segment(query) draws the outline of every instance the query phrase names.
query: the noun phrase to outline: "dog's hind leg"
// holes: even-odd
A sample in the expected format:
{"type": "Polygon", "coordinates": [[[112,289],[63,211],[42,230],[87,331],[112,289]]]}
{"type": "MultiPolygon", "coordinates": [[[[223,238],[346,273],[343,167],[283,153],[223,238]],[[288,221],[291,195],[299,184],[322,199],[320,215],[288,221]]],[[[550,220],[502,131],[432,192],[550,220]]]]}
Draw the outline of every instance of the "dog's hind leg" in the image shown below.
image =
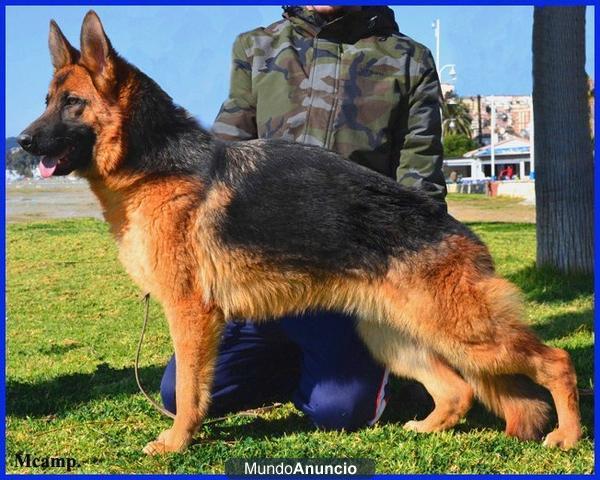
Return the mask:
{"type": "Polygon", "coordinates": [[[178,452],[184,450],[190,443],[208,409],[210,400],[210,389],[212,384],[214,364],[223,324],[222,312],[214,306],[207,306],[200,297],[177,302],[171,305],[165,305],[165,312],[168,320],[170,332],[174,345],[176,361],[176,416],[172,427],[162,432],[156,440],[148,443],[143,452],[153,455],[169,452],[178,452]]]}
{"type": "Polygon", "coordinates": [[[581,431],[578,393],[575,372],[567,352],[559,349],[552,349],[544,361],[550,367],[551,371],[545,371],[544,367],[540,368],[535,377],[539,383],[547,387],[550,391],[554,400],[557,410],[559,426],[544,439],[544,446],[556,446],[566,449],[573,447],[581,437],[581,431]]]}
{"type": "Polygon", "coordinates": [[[573,447],[581,437],[581,433],[578,392],[576,374],[568,353],[561,349],[549,347],[540,343],[528,352],[526,364],[527,374],[532,380],[548,389],[552,395],[558,416],[558,426],[555,430],[548,434],[544,441],[544,445],[566,449],[573,447]]]}
{"type": "Polygon", "coordinates": [[[452,236],[429,250],[417,254],[409,261],[392,262],[385,282],[379,287],[376,305],[381,304],[379,318],[390,323],[400,331],[406,331],[459,372],[465,380],[473,385],[475,394],[482,402],[507,420],[507,433],[522,438],[533,438],[543,426],[547,417],[543,403],[527,382],[517,381],[518,375],[524,375],[550,391],[558,413],[559,427],[546,438],[545,445],[571,448],[581,436],[581,431],[575,370],[566,351],[545,346],[523,322],[523,303],[518,289],[507,281],[495,275],[489,253],[485,247],[465,237],[452,236]]]}
{"type": "MultiPolygon", "coordinates": [[[[469,379],[478,378],[492,380],[488,384],[490,388],[475,388],[477,396],[487,405],[494,402],[493,397],[498,396],[507,424],[507,433],[527,439],[529,431],[534,431],[536,427],[527,417],[528,411],[535,415],[534,423],[540,423],[544,418],[544,411],[539,409],[534,397],[530,397],[527,385],[514,382],[514,389],[506,388],[506,382],[511,376],[524,375],[549,390],[554,402],[558,417],[558,428],[548,435],[544,443],[549,446],[557,446],[567,449],[575,445],[581,436],[581,431],[576,374],[568,353],[563,350],[544,345],[529,328],[522,323],[522,303],[515,287],[505,280],[494,276],[488,276],[469,288],[457,287],[454,291],[460,302],[454,310],[453,317],[440,318],[439,322],[456,326],[451,330],[447,329],[445,342],[438,342],[437,348],[469,379]],[[480,309],[469,306],[469,299],[479,305],[480,309]],[[521,427],[520,422],[532,424],[521,427]]],[[[438,307],[445,312],[449,309],[442,304],[438,307]]]]}
{"type": "Polygon", "coordinates": [[[473,399],[473,390],[454,369],[449,366],[445,360],[424,346],[412,341],[397,330],[391,327],[363,321],[359,323],[358,328],[359,333],[374,357],[389,368],[394,375],[416,380],[422,384],[433,398],[435,405],[434,410],[424,419],[419,421],[415,420],[406,423],[405,428],[419,432],[431,432],[445,430],[451,428],[459,422],[470,409],[473,399]]]}
{"type": "MultiPolygon", "coordinates": [[[[573,447],[581,436],[580,417],[576,374],[568,353],[564,350],[544,345],[531,330],[522,323],[522,308],[520,296],[516,294],[516,288],[502,278],[492,277],[483,281],[481,287],[491,320],[494,325],[494,338],[490,339],[488,354],[482,354],[486,349],[477,349],[477,353],[473,352],[477,368],[504,374],[520,374],[528,376],[531,380],[549,390],[556,408],[558,419],[558,428],[546,437],[544,444],[548,446],[556,446],[566,449],[573,447]]],[[[507,414],[507,434],[515,423],[507,414]]],[[[473,350],[472,346],[466,347],[473,350]]]]}

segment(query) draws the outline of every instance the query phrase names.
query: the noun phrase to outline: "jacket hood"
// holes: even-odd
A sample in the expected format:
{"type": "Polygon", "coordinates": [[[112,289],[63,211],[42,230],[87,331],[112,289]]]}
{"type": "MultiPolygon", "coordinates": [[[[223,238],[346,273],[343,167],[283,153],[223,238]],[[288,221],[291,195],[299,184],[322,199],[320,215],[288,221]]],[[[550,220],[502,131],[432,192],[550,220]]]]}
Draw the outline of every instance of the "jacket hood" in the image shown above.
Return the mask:
{"type": "Polygon", "coordinates": [[[331,20],[327,19],[318,13],[305,7],[293,6],[286,6],[284,10],[283,17],[289,20],[294,26],[299,31],[304,35],[322,38],[335,42],[353,44],[363,38],[374,36],[388,36],[398,32],[398,26],[395,21],[394,12],[387,6],[364,6],[359,10],[348,12],[331,20]]]}

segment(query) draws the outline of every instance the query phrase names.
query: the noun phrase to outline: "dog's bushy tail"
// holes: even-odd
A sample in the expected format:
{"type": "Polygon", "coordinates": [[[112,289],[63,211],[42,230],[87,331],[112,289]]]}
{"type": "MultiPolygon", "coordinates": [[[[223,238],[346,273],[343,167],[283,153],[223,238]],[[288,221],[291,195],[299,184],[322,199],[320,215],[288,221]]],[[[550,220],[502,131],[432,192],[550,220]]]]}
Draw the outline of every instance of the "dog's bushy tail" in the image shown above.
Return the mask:
{"type": "Polygon", "coordinates": [[[522,440],[535,440],[540,438],[548,422],[550,411],[550,404],[546,401],[547,392],[524,375],[497,375],[493,376],[479,376],[469,378],[468,382],[473,388],[476,396],[487,408],[506,421],[505,433],[510,436],[516,437],[522,440]]]}

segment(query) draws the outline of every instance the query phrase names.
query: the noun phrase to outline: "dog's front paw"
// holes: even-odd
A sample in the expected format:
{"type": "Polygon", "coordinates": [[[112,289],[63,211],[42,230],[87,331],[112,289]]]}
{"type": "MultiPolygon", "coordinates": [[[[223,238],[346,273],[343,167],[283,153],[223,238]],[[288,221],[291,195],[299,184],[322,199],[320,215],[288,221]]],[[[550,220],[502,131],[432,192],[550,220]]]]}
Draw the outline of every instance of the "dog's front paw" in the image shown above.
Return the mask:
{"type": "Polygon", "coordinates": [[[581,436],[581,432],[579,428],[568,429],[564,428],[558,428],[553,431],[547,435],[543,443],[546,447],[558,447],[564,450],[572,449],[577,443],[581,436]]]}
{"type": "Polygon", "coordinates": [[[160,434],[157,439],[149,443],[144,447],[143,452],[150,456],[174,452],[183,452],[192,441],[192,436],[188,434],[179,435],[172,429],[167,429],[160,434]]]}

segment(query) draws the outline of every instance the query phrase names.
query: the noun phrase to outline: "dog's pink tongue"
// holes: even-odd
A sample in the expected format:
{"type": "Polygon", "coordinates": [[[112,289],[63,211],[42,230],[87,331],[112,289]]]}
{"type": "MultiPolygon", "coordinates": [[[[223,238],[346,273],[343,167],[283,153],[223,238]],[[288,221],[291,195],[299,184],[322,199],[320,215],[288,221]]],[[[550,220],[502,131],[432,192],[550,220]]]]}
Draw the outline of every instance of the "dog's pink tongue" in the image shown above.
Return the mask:
{"type": "Polygon", "coordinates": [[[51,158],[44,156],[41,160],[38,167],[40,173],[43,178],[47,178],[52,176],[57,166],[58,160],[55,158],[51,158]]]}

